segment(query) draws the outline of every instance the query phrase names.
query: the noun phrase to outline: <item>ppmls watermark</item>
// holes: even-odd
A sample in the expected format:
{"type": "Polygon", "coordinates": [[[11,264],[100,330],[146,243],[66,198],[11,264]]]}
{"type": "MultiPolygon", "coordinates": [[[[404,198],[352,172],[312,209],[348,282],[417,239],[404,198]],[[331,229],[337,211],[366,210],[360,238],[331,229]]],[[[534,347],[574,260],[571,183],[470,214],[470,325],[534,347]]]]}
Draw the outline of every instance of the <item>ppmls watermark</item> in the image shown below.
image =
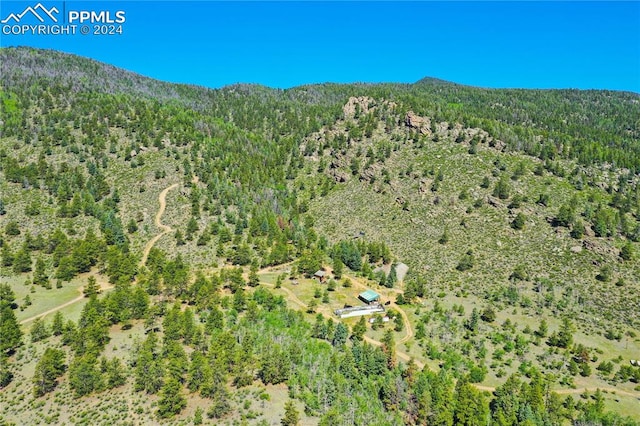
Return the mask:
{"type": "Polygon", "coordinates": [[[119,35],[123,34],[126,21],[126,12],[122,10],[66,10],[66,1],[62,6],[62,13],[57,6],[47,7],[38,2],[35,6],[27,6],[23,11],[13,12],[0,21],[3,35],[74,35],[78,34],[85,35],[119,35]]]}

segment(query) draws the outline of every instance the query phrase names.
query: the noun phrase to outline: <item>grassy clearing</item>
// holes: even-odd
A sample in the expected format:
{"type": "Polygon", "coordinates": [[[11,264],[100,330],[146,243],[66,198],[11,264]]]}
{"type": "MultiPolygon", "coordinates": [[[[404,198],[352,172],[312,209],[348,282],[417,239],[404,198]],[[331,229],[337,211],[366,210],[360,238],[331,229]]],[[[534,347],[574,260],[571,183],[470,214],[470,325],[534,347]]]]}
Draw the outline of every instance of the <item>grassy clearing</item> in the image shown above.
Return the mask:
{"type": "Polygon", "coordinates": [[[16,295],[16,303],[22,307],[27,294],[31,300],[32,304],[23,310],[19,309],[15,311],[18,322],[54,308],[76,298],[81,295],[81,288],[86,282],[86,278],[77,277],[70,282],[65,282],[60,289],[56,288],[55,281],[52,284],[53,289],[46,289],[40,286],[25,285],[25,281],[30,278],[29,274],[10,277],[2,277],[3,281],[9,284],[16,295]]]}

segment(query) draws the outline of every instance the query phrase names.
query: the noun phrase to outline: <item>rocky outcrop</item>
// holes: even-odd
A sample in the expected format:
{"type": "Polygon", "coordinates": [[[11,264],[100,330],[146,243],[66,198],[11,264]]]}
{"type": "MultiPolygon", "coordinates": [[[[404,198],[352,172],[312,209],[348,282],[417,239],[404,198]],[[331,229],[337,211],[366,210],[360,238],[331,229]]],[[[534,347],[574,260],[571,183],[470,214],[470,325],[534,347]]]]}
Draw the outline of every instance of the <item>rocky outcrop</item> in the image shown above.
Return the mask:
{"type": "Polygon", "coordinates": [[[383,111],[393,111],[398,105],[394,102],[388,101],[383,99],[379,100],[365,96],[359,97],[350,97],[346,104],[343,107],[344,119],[350,119],[354,118],[358,115],[362,115],[374,111],[379,108],[383,111]]]}
{"type": "Polygon", "coordinates": [[[375,100],[372,98],[363,96],[361,97],[350,97],[347,103],[343,107],[343,111],[345,119],[351,118],[355,117],[356,113],[364,114],[368,113],[370,109],[375,105],[375,100]]]}
{"type": "Polygon", "coordinates": [[[405,125],[411,128],[418,130],[421,134],[426,135],[431,135],[431,122],[430,118],[417,115],[412,111],[408,111],[405,117],[405,125]]]}

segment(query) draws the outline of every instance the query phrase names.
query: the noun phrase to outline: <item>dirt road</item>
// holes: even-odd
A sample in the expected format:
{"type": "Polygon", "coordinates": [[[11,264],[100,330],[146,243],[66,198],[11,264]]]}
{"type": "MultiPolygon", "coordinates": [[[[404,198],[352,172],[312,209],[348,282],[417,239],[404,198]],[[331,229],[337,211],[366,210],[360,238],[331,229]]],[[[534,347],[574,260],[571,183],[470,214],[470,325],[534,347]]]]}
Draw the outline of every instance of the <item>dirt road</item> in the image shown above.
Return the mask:
{"type": "Polygon", "coordinates": [[[166,234],[173,230],[170,226],[162,224],[161,219],[164,212],[166,208],[166,197],[169,191],[179,186],[177,183],[164,189],[159,195],[159,208],[155,216],[154,223],[161,231],[161,232],[148,241],[144,248],[142,258],[139,264],[141,266],[145,265],[150,251],[159,239],[166,234]]]}
{"type": "MultiPolygon", "coordinates": [[[[145,246],[140,266],[144,265],[146,262],[150,251],[158,240],[163,236],[173,230],[170,226],[162,224],[161,219],[166,208],[166,197],[169,191],[177,187],[179,184],[174,184],[164,189],[158,196],[159,204],[159,208],[155,216],[154,223],[162,231],[153,237],[145,246]]],[[[81,294],[77,297],[53,308],[46,311],[25,319],[20,322],[20,324],[26,324],[38,318],[40,318],[79,302],[85,298],[83,291],[83,287],[79,287],[78,290],[81,294]]],[[[101,292],[113,288],[112,285],[102,279],[94,273],[90,275],[97,277],[101,292]]]]}

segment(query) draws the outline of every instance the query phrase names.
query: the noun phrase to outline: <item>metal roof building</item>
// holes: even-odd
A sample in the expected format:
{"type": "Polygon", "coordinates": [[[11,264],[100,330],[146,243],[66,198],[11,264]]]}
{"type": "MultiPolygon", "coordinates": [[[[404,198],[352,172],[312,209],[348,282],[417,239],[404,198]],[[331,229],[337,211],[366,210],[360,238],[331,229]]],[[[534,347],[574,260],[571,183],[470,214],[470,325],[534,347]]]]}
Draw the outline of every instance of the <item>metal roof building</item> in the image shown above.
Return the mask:
{"type": "Polygon", "coordinates": [[[360,293],[358,297],[363,301],[369,304],[379,301],[380,297],[380,295],[374,291],[370,289],[369,289],[365,291],[361,293],[360,293]]]}

